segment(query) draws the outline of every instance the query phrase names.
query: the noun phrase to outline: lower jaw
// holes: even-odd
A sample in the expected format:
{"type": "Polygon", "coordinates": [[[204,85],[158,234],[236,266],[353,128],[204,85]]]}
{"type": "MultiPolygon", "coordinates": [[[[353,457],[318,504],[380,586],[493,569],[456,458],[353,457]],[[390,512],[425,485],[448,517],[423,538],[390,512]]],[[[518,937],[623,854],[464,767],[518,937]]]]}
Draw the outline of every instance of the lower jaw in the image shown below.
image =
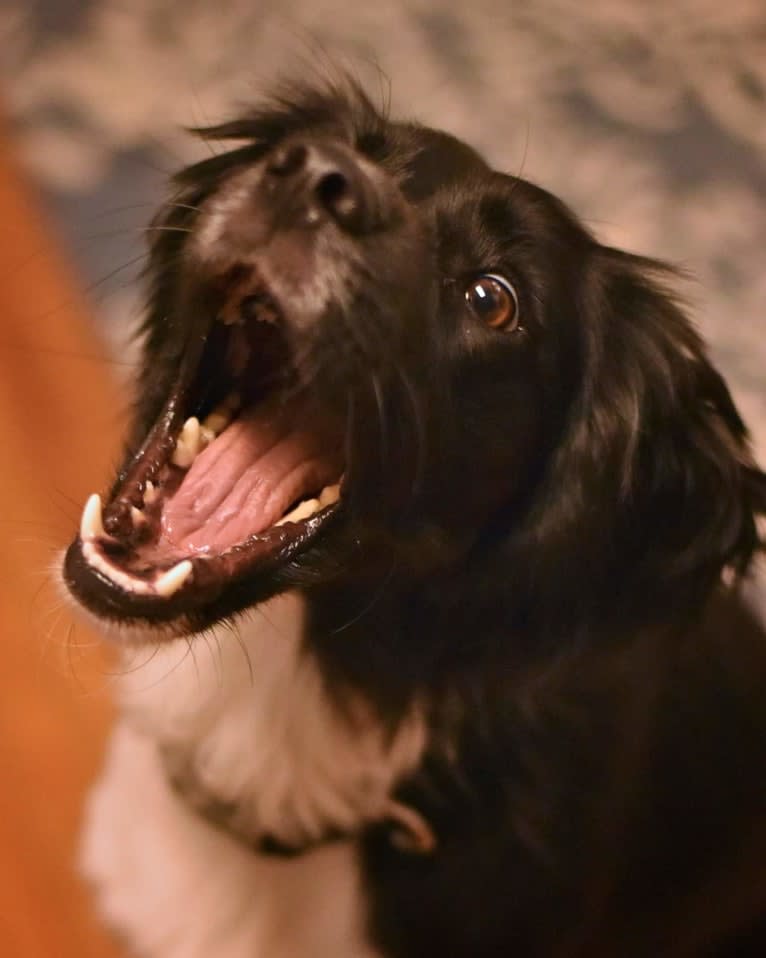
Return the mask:
{"type": "Polygon", "coordinates": [[[233,616],[287,588],[303,553],[335,523],[338,507],[324,511],[291,530],[278,526],[273,539],[265,536],[260,549],[249,548],[245,561],[233,551],[218,557],[196,557],[185,560],[191,566],[182,583],[170,595],[162,595],[148,582],[139,591],[125,586],[92,562],[93,551],[99,547],[78,537],[68,549],[64,561],[64,578],[69,591],[88,612],[99,620],[126,627],[139,626],[143,630],[157,630],[168,636],[178,636],[199,631],[223,619],[233,616]]]}
{"type": "MultiPolygon", "coordinates": [[[[99,619],[125,624],[140,622],[142,626],[175,623],[179,635],[193,630],[193,626],[209,625],[218,618],[234,614],[286,587],[280,571],[295,567],[300,555],[334,522],[340,510],[340,486],[334,485],[292,508],[270,527],[218,552],[188,548],[161,549],[137,546],[130,537],[124,538],[105,527],[100,496],[92,495],[84,508],[79,535],[66,552],[63,567],[64,582],[77,601],[99,619]]],[[[155,504],[154,527],[160,528],[160,506],[155,504]]],[[[148,529],[146,517],[142,528],[148,529]]]]}

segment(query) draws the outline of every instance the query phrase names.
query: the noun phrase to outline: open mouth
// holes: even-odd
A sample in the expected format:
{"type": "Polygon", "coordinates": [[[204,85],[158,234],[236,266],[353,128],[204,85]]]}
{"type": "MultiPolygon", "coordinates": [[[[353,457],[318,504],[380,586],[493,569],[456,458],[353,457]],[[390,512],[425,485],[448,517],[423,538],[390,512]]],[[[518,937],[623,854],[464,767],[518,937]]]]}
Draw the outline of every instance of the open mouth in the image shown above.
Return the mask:
{"type": "Polygon", "coordinates": [[[168,621],[213,602],[232,585],[275,570],[292,559],[311,542],[338,511],[343,470],[345,425],[337,415],[321,408],[299,381],[281,310],[253,268],[236,267],[236,280],[228,283],[228,294],[203,337],[190,337],[189,345],[162,411],[135,455],[126,463],[108,502],[93,494],[85,505],[79,536],[67,551],[64,574],[70,587],[86,606],[102,616],[168,621]]]}

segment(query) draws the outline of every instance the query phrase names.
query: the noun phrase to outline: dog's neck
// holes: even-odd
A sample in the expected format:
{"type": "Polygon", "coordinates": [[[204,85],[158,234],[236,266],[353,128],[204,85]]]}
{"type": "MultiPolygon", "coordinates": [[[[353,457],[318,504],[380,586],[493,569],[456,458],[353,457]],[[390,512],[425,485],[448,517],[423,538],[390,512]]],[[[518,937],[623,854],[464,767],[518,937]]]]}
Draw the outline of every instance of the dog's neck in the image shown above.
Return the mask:
{"type": "Polygon", "coordinates": [[[415,705],[400,722],[394,736],[360,697],[348,695],[341,711],[326,690],[324,677],[313,655],[304,644],[305,605],[294,593],[270,601],[232,629],[220,629],[210,635],[133,653],[121,681],[123,705],[131,721],[158,744],[169,774],[187,802],[247,842],[258,846],[265,841],[295,849],[337,834],[352,834],[365,824],[383,818],[394,783],[417,765],[425,744],[425,725],[415,705]]]}

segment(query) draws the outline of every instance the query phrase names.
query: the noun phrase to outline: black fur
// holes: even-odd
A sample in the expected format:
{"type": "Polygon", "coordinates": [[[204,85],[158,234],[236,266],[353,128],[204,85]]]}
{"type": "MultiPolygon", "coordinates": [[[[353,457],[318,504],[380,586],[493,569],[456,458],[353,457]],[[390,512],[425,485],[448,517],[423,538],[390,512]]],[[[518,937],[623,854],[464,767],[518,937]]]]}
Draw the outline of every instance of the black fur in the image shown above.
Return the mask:
{"type": "Polygon", "coordinates": [[[350,408],[347,495],[342,516],[313,545],[266,578],[239,582],[194,613],[201,626],[291,586],[303,589],[310,609],[308,644],[323,666],[330,692],[341,702],[349,686],[362,693],[392,727],[415,698],[425,703],[431,736],[423,767],[398,792],[429,821],[439,841],[435,854],[419,857],[395,847],[383,825],[365,835],[362,852],[370,906],[370,933],[390,957],[671,956],[766,954],[766,935],[755,927],[766,913],[766,635],[741,604],[737,585],[759,548],[754,515],[766,511],[766,479],[751,459],[745,429],[722,380],[671,291],[673,272],[659,263],[602,246],[558,199],[519,178],[495,173],[471,149],[445,134],[384,118],[352,84],[288,91],[273,104],[204,133],[213,140],[239,139],[246,143],[180,173],[176,194],[160,216],[152,256],[147,348],[134,446],[160,410],[187,334],[190,275],[187,250],[207,198],[227,188],[230,177],[263,161],[277,145],[299,139],[338,143],[374,164],[378,225],[363,235],[342,237],[336,251],[355,265],[341,298],[295,334],[307,378],[325,403],[350,408]],[[464,289],[478,274],[503,273],[518,290],[522,326],[513,332],[486,328],[465,308],[464,289]]]}

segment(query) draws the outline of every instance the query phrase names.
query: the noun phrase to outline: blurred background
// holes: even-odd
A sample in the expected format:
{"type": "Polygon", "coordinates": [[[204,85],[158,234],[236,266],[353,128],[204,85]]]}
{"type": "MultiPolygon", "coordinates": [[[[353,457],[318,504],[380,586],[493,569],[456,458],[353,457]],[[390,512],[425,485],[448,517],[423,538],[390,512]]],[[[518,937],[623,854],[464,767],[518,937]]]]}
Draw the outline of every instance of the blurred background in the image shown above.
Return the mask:
{"type": "MultiPolygon", "coordinates": [[[[374,99],[391,100],[393,112],[449,129],[479,147],[496,166],[532,179],[563,197],[606,242],[675,262],[692,276],[683,290],[753,432],[761,462],[766,461],[766,11],[763,0],[600,0],[475,0],[470,5],[434,0],[366,3],[328,0],[0,0],[0,109],[5,121],[0,148],[15,158],[6,189],[21,228],[0,210],[0,303],[15,281],[21,291],[0,319],[0,371],[23,368],[26,374],[5,397],[5,430],[15,430],[19,452],[11,459],[8,434],[0,435],[0,470],[40,493],[21,518],[7,496],[0,503],[0,533],[16,567],[21,522],[41,528],[39,542],[65,542],[85,493],[100,487],[110,452],[100,435],[114,431],[121,404],[113,385],[130,374],[132,359],[129,331],[140,313],[139,283],[145,227],[173,169],[203,155],[206,147],[182,128],[218,121],[253,99],[280,73],[316,73],[328,62],[341,63],[365,80],[374,99]],[[34,421],[30,370],[58,386],[34,421]],[[55,411],[76,417],[69,424],[49,425],[55,411]],[[58,443],[65,443],[55,463],[42,464],[58,443]],[[62,455],[76,472],[60,468],[62,455]],[[71,396],[85,397],[74,410],[71,396]]],[[[12,598],[31,637],[19,649],[19,670],[47,719],[40,738],[23,739],[31,708],[17,695],[0,715],[0,741],[19,742],[11,785],[17,792],[23,751],[52,747],[64,769],[54,783],[69,800],[52,884],[41,884],[37,859],[51,843],[18,845],[20,834],[31,831],[29,808],[45,777],[34,770],[53,761],[49,752],[26,762],[27,785],[17,805],[16,850],[0,858],[0,868],[26,869],[28,890],[11,920],[17,955],[104,955],[105,944],[88,929],[83,906],[71,907],[69,858],[82,789],[93,769],[107,717],[108,668],[62,612],[51,631],[45,601],[31,595],[26,578],[12,598]],[[51,895],[63,904],[56,948],[48,947],[33,926],[44,921],[51,895]],[[50,747],[49,730],[66,721],[79,722],[83,733],[50,747]],[[38,635],[70,657],[38,652],[38,635]]],[[[38,835],[51,808],[39,810],[38,835]]],[[[766,589],[753,592],[766,609],[766,589]]]]}

